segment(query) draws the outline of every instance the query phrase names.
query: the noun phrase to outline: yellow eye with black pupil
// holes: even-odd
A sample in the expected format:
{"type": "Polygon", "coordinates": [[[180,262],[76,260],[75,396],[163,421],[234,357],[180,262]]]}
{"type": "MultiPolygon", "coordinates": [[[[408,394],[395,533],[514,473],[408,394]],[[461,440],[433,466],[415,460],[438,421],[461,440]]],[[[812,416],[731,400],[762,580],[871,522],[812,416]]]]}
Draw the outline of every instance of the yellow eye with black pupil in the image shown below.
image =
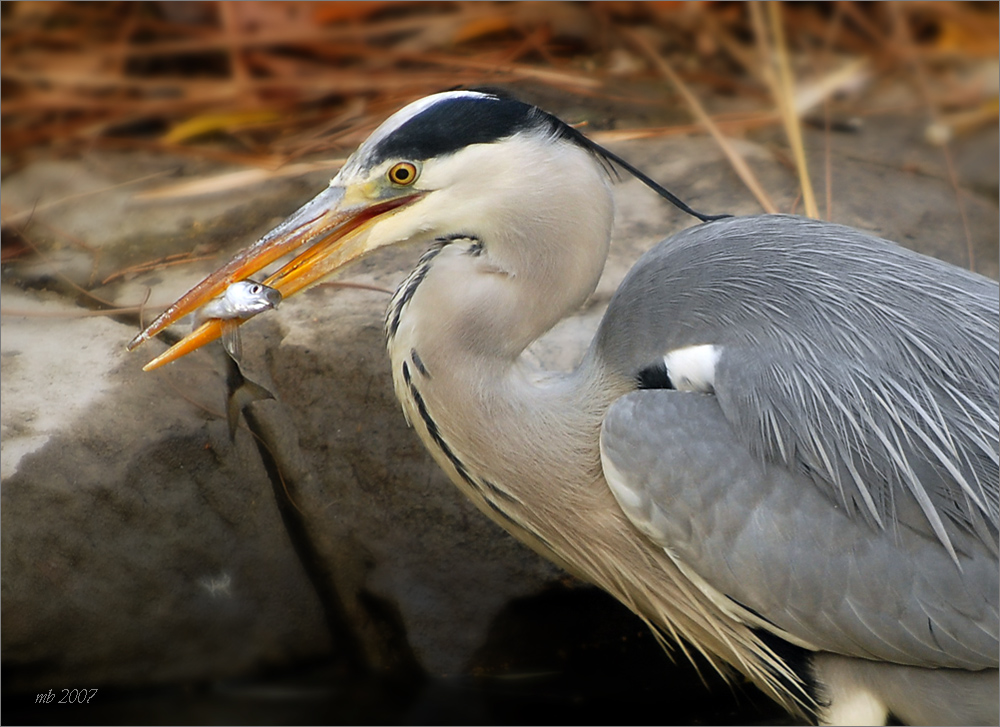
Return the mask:
{"type": "Polygon", "coordinates": [[[416,180],[417,174],[417,169],[415,165],[409,162],[400,162],[391,167],[388,173],[388,177],[390,181],[396,184],[406,186],[411,184],[416,180]]]}

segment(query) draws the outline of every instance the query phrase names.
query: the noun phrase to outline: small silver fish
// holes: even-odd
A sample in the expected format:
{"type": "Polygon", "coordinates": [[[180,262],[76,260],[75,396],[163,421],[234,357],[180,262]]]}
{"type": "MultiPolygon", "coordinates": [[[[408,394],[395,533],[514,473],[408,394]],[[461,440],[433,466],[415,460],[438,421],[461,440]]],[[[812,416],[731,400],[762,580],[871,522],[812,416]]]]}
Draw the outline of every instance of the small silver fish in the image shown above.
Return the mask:
{"type": "Polygon", "coordinates": [[[223,321],[222,338],[224,348],[233,359],[239,361],[242,355],[242,348],[239,327],[240,323],[260,313],[277,307],[283,297],[279,290],[251,280],[234,282],[226,289],[222,296],[211,301],[198,310],[194,319],[194,328],[198,327],[208,320],[217,319],[223,321]]]}
{"type": "Polygon", "coordinates": [[[244,280],[230,284],[222,296],[211,301],[202,307],[196,314],[196,326],[210,319],[232,319],[237,318],[246,319],[277,306],[282,301],[282,294],[276,289],[251,280],[244,280]]]}

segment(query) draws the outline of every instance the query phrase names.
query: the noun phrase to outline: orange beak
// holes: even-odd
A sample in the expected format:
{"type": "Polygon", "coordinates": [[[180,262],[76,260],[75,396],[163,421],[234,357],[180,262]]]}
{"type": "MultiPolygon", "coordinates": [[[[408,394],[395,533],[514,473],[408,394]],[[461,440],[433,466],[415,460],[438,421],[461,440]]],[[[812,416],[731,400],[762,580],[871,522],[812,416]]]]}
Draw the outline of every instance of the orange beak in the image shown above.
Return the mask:
{"type": "MultiPolygon", "coordinates": [[[[232,284],[246,279],[282,257],[304,246],[305,249],[264,280],[264,284],[276,289],[286,298],[302,290],[366,252],[363,232],[386,214],[419,198],[419,193],[383,200],[366,200],[351,204],[345,202],[345,187],[330,186],[255,243],[238,254],[229,262],[208,276],[170,306],[128,344],[127,350],[131,351],[182,317],[195,311],[222,293],[232,284]]],[[[230,320],[209,319],[183,339],[145,365],[142,370],[150,371],[173,361],[220,337],[225,324],[242,324],[246,319],[230,320]]]]}

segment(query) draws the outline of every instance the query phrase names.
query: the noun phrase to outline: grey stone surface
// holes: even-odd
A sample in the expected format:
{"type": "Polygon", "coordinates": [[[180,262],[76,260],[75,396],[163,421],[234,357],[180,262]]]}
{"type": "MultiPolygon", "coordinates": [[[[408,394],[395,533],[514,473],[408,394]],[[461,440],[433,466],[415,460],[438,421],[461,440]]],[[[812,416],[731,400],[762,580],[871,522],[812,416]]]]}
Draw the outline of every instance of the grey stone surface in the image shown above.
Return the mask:
{"type": "Polygon", "coordinates": [[[3,286],[2,362],[3,400],[2,562],[3,657],[9,688],[40,688],[46,684],[98,684],[141,685],[163,681],[238,675],[265,664],[281,664],[327,652],[330,647],[320,606],[277,514],[269,482],[249,440],[230,442],[225,424],[207,412],[222,408],[216,373],[204,366],[193,366],[183,377],[185,394],[165,386],[166,380],[145,376],[122,353],[131,329],[105,318],[72,316],[81,311],[45,299],[53,296],[15,291],[3,286]],[[44,317],[62,310],[66,318],[44,317]]]}
{"type": "MultiPolygon", "coordinates": [[[[216,346],[149,375],[139,368],[164,346],[157,340],[128,355],[122,349],[139,324],[135,313],[106,317],[84,315],[93,305],[71,282],[120,305],[138,305],[151,288],[151,304],[165,304],[323,187],[326,174],[173,203],[137,201],[134,191],[167,182],[162,178],[73,199],[40,210],[25,233],[46,254],[5,265],[2,292],[2,538],[3,659],[21,689],[48,688],[53,681],[127,685],[225,677],[347,652],[382,670],[421,669],[438,676],[466,670],[505,605],[548,587],[562,575],[486,520],[452,488],[405,424],[393,396],[381,329],[387,294],[322,285],[244,326],[245,372],[277,395],[248,408],[258,440],[242,427],[230,443],[225,422],[225,366],[216,346]],[[192,249],[215,259],[100,281],[129,265],[192,249]],[[261,448],[277,467],[262,464],[261,448]]],[[[860,135],[832,137],[834,218],[961,264],[968,259],[961,218],[938,150],[923,145],[921,124],[897,118],[871,121],[860,135]]],[[[533,346],[529,354],[555,368],[568,369],[578,360],[614,288],[640,252],[689,221],[632,179],[617,187],[618,216],[612,257],[592,302],[533,346]]],[[[709,139],[641,141],[613,146],[698,209],[753,214],[760,210],[709,139]]],[[[81,160],[39,163],[4,180],[4,203],[16,209],[69,194],[81,195],[167,169],[181,179],[214,171],[211,166],[162,157],[94,153],[81,160]]],[[[956,142],[956,159],[976,161],[973,185],[962,190],[978,270],[997,276],[996,129],[956,142]],[[979,148],[993,156],[992,174],[981,169],[979,148]]],[[[783,211],[795,203],[794,177],[774,152],[776,133],[764,132],[737,142],[783,211]]],[[[383,253],[352,268],[343,278],[392,289],[421,251],[383,253]]],[[[814,132],[806,136],[816,179],[822,180],[823,138],[814,132]]]]}

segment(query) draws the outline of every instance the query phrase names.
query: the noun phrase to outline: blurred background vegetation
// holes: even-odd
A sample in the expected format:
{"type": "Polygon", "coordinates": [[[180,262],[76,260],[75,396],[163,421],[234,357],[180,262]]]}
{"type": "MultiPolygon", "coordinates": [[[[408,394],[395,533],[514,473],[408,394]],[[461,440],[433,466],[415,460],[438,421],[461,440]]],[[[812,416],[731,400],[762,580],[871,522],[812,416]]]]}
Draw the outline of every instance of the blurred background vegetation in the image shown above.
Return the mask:
{"type": "Polygon", "coordinates": [[[927,116],[927,141],[941,145],[979,125],[997,123],[998,4],[994,2],[787,3],[669,2],[22,2],[2,4],[2,150],[5,175],[41,154],[73,155],[92,147],[151,149],[210,156],[273,171],[305,157],[344,157],[383,117],[415,97],[457,86],[494,85],[528,88],[533,98],[568,109],[606,139],[689,133],[708,123],[691,104],[700,101],[709,117],[727,137],[784,121],[789,109],[809,124],[853,124],[868,115],[906,110],[927,116]]]}

